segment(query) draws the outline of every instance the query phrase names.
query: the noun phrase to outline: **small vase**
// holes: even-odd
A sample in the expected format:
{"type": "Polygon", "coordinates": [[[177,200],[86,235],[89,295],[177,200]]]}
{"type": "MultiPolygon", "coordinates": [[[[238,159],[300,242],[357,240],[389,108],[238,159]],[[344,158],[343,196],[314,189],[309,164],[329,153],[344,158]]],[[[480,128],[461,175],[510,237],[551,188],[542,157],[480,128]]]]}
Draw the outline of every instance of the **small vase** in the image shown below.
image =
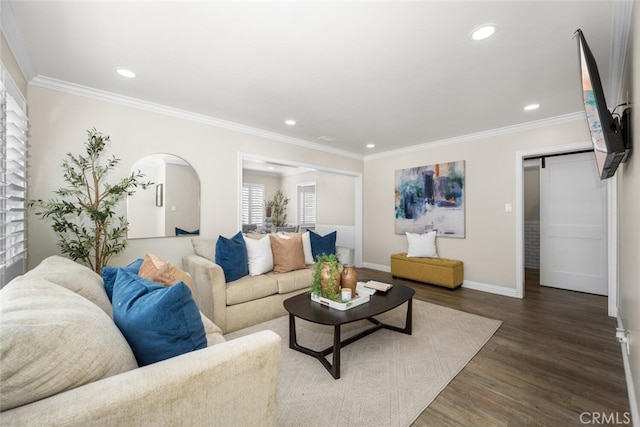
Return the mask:
{"type": "Polygon", "coordinates": [[[356,270],[353,265],[344,265],[341,275],[341,284],[342,288],[347,288],[351,289],[352,298],[355,298],[356,294],[356,287],[358,278],[356,270]]]}
{"type": "Polygon", "coordinates": [[[332,293],[334,295],[338,295],[340,287],[341,279],[340,271],[331,269],[331,264],[327,263],[324,263],[320,271],[320,279],[321,289],[322,295],[326,297],[328,293],[332,293]],[[333,277],[333,292],[329,291],[331,284],[332,275],[333,277]]]}

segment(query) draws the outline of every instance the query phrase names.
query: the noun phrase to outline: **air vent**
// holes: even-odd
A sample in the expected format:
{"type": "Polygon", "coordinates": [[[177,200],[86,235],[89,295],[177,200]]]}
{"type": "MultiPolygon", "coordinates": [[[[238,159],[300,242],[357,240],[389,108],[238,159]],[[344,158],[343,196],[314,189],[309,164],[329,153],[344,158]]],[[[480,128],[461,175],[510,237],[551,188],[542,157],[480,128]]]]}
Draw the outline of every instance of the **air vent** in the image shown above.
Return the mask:
{"type": "Polygon", "coordinates": [[[327,142],[336,142],[338,139],[334,137],[328,136],[322,136],[317,138],[319,140],[327,142]]]}

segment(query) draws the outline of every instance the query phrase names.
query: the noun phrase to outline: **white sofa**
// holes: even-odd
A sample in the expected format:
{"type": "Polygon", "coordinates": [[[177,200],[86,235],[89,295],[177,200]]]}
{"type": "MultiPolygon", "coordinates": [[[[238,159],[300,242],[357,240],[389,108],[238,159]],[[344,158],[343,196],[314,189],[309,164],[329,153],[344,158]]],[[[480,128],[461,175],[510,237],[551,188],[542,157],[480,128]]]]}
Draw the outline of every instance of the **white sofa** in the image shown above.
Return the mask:
{"type": "Polygon", "coordinates": [[[65,258],[55,256],[45,260],[33,270],[15,279],[0,291],[0,424],[4,426],[49,425],[107,426],[124,425],[216,425],[225,426],[276,425],[276,389],[281,343],[280,337],[272,331],[265,331],[225,342],[219,328],[208,319],[203,318],[208,347],[139,368],[130,348],[112,319],[112,308],[103,287],[102,278],[89,269],[65,258]]]}
{"type": "Polygon", "coordinates": [[[270,272],[255,276],[248,275],[227,283],[222,267],[215,263],[215,239],[199,237],[192,238],[195,254],[182,257],[182,268],[191,275],[195,289],[195,299],[202,313],[220,327],[224,334],[285,315],[283,301],[291,297],[309,290],[313,279],[313,265],[308,264],[306,268],[284,273],[270,272]]]}

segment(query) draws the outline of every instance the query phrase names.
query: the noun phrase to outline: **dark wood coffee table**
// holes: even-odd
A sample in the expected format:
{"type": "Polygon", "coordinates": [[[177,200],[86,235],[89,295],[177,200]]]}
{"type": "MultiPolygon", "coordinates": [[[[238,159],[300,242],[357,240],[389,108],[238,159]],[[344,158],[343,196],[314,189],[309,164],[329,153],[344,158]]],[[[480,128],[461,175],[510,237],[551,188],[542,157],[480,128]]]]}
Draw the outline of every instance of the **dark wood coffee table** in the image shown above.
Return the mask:
{"type": "Polygon", "coordinates": [[[337,310],[312,301],[308,293],[300,294],[284,301],[284,307],[289,313],[289,327],[290,331],[289,342],[290,348],[317,358],[336,380],[340,378],[340,349],[382,328],[411,335],[412,331],[412,301],[415,291],[407,286],[396,284],[386,293],[378,292],[372,296],[369,302],[345,311],[337,310]],[[295,321],[296,317],[315,323],[334,326],[334,334],[333,345],[323,350],[317,351],[302,346],[297,343],[296,326],[295,321]],[[408,304],[404,328],[385,324],[372,317],[388,311],[401,305],[406,302],[408,304]],[[341,342],[341,325],[365,319],[369,321],[375,325],[341,342]],[[332,364],[324,357],[333,352],[332,364]]]}

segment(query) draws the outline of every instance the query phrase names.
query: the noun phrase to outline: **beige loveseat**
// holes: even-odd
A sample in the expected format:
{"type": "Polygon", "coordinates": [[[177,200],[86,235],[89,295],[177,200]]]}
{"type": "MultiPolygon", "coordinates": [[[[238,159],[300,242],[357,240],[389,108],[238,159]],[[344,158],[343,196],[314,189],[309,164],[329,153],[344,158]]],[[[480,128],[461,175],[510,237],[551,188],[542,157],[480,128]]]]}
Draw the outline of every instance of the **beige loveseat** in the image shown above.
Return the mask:
{"type": "Polygon", "coordinates": [[[195,299],[202,313],[220,327],[225,334],[237,330],[285,315],[283,301],[291,297],[309,290],[313,279],[313,265],[309,265],[305,268],[283,273],[270,272],[255,276],[248,275],[226,284],[223,268],[215,263],[215,239],[200,237],[192,238],[195,254],[182,257],[182,268],[191,275],[195,289],[195,299]]]}
{"type": "Polygon", "coordinates": [[[281,341],[279,336],[270,330],[225,342],[217,325],[203,317],[208,347],[139,368],[130,347],[112,319],[112,308],[103,286],[102,278],[89,269],[65,258],[54,256],[43,261],[39,266],[5,286],[0,293],[0,425],[32,426],[59,425],[97,426],[142,425],[211,425],[230,426],[275,425],[276,409],[276,390],[281,341]]]}

